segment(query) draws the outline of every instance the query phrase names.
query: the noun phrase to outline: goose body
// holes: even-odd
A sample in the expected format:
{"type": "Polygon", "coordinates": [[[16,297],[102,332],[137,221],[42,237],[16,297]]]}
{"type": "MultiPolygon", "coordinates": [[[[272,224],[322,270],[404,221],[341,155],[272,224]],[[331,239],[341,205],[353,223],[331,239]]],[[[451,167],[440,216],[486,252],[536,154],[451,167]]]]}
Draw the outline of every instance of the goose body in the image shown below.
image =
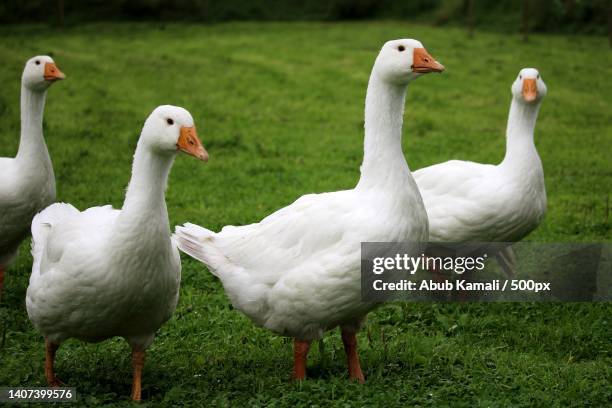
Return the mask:
{"type": "Polygon", "coordinates": [[[160,208],[140,212],[143,218],[107,206],[93,207],[81,212],[69,204],[55,203],[33,218],[32,229],[34,263],[26,300],[29,318],[50,343],[59,344],[70,337],[95,343],[116,336],[124,337],[130,344],[146,348],[150,345],[157,329],[170,318],[177,304],[180,278],[180,258],[175,243],[170,239],[168,221],[160,208]]]}
{"type": "Polygon", "coordinates": [[[309,341],[319,339],[326,331],[342,325],[357,328],[373,304],[361,302],[360,259],[361,242],[410,240],[423,242],[427,239],[427,220],[421,199],[413,182],[407,178],[402,185],[405,193],[395,195],[384,189],[359,189],[303,196],[292,204],[270,215],[258,223],[240,227],[227,226],[217,234],[191,223],[177,229],[181,249],[208,265],[212,273],[219,277],[232,304],[259,325],[279,334],[309,341]]]}
{"type": "MultiPolygon", "coordinates": [[[[534,143],[534,130],[540,105],[546,93],[546,87],[536,69],[524,68],[519,74],[512,87],[513,98],[510,109],[506,134],[506,156],[500,164],[495,165],[453,160],[414,171],[414,176],[423,197],[430,223],[430,243],[488,242],[514,242],[522,239],[539,225],[545,215],[547,202],[542,164],[534,143]]],[[[498,257],[506,271],[513,266],[498,257]]],[[[506,254],[506,261],[512,260],[513,254],[506,254]]]]}
{"type": "Polygon", "coordinates": [[[17,250],[21,242],[26,238],[30,231],[30,227],[33,217],[40,211],[55,201],[56,197],[55,181],[51,162],[47,154],[40,162],[34,161],[27,163],[21,160],[15,159],[0,158],[0,267],[8,267],[17,254],[17,250]]]}
{"type": "Polygon", "coordinates": [[[514,242],[523,238],[539,225],[546,212],[546,196],[541,165],[539,159],[532,162],[533,168],[526,170],[522,176],[509,173],[507,164],[490,165],[454,160],[420,170],[414,173],[428,211],[430,223],[430,242],[514,242]]]}
{"type": "MultiPolygon", "coordinates": [[[[156,109],[146,121],[135,153],[131,178],[123,206],[119,211],[109,206],[94,207],[81,212],[69,204],[59,203],[51,205],[35,217],[32,224],[32,252],[34,260],[26,300],[28,315],[33,324],[45,337],[47,345],[47,380],[51,386],[57,383],[52,366],[55,351],[64,340],[71,338],[92,342],[97,342],[116,336],[124,337],[131,346],[136,357],[144,359],[144,351],[153,341],[155,333],[174,311],[178,300],[181,268],[179,252],[171,235],[164,195],[167,179],[178,147],[202,158],[206,156],[196,135],[191,115],[182,108],[163,106],[156,109]]],[[[135,372],[134,399],[140,399],[140,377],[135,372]]]]}
{"type": "Polygon", "coordinates": [[[47,89],[54,81],[65,78],[52,59],[46,56],[36,56],[27,61],[23,72],[21,86],[21,135],[18,153],[15,158],[0,158],[0,292],[2,288],[4,272],[16,255],[19,245],[29,233],[32,220],[35,214],[55,201],[56,196],[55,181],[51,160],[43,137],[42,122],[47,89]]]}
{"type": "Polygon", "coordinates": [[[364,158],[359,182],[355,189],[328,193],[306,195],[255,224],[237,227],[229,225],[216,233],[193,224],[177,227],[176,232],[180,249],[208,266],[211,272],[220,279],[232,304],[257,324],[281,335],[294,337],[296,357],[293,376],[300,379],[305,377],[305,360],[310,342],[321,337],[325,331],[341,326],[349,363],[349,376],[364,381],[356,354],[355,335],[365,316],[375,305],[361,301],[360,268],[361,241],[427,241],[427,218],[422,200],[401,149],[401,132],[406,87],[409,81],[419,75],[413,68],[423,62],[420,58],[426,54],[430,64],[422,67],[421,73],[443,70],[442,66],[426,53],[419,42],[414,40],[389,41],[382,49],[373,68],[366,97],[364,158]]]}

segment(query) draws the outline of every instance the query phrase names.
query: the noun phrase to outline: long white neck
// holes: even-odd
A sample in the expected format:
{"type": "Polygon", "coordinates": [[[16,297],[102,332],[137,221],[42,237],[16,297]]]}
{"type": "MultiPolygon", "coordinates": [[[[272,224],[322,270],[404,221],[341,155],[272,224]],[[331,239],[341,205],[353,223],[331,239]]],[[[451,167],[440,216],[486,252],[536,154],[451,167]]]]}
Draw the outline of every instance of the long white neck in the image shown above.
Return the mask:
{"type": "Polygon", "coordinates": [[[536,149],[534,141],[534,131],[540,105],[540,103],[532,104],[527,104],[513,98],[510,109],[506,133],[506,154],[500,166],[511,168],[515,171],[533,170],[541,167],[541,162],[536,149]]]}
{"type": "Polygon", "coordinates": [[[405,101],[406,87],[391,84],[381,79],[373,69],[368,85],[365,106],[365,125],[364,156],[361,168],[361,176],[356,189],[389,187],[396,188],[412,178],[410,171],[403,153],[401,144],[402,134],[403,114],[405,101]]]}
{"type": "Polygon", "coordinates": [[[21,91],[21,132],[19,148],[17,155],[17,160],[33,163],[47,162],[51,165],[49,154],[43,137],[42,124],[46,95],[46,91],[33,91],[22,84],[21,91]]]}
{"type": "Polygon", "coordinates": [[[168,176],[174,160],[174,154],[165,155],[159,154],[152,151],[141,138],[138,143],[133,162],[131,179],[129,183],[121,213],[117,226],[124,229],[128,230],[130,235],[142,236],[146,230],[155,233],[167,231],[168,237],[170,232],[165,196],[168,176]]]}

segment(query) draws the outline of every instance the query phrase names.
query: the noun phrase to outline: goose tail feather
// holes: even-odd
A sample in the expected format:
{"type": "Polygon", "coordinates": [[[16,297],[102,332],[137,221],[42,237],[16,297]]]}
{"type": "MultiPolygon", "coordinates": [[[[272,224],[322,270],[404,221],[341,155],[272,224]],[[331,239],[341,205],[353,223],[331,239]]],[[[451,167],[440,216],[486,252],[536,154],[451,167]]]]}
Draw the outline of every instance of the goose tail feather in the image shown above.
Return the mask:
{"type": "Polygon", "coordinates": [[[214,242],[216,233],[198,225],[190,223],[187,223],[182,226],[176,226],[174,236],[180,250],[195,259],[205,264],[213,275],[222,278],[220,275],[221,271],[226,270],[231,264],[227,258],[217,247],[214,242]]]}

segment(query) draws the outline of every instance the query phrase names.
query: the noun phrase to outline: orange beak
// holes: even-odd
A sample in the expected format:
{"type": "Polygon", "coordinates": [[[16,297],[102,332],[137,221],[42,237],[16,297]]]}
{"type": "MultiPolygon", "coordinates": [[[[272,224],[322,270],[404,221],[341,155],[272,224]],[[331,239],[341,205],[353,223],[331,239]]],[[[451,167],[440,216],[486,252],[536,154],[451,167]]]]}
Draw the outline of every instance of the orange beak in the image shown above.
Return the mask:
{"type": "Polygon", "coordinates": [[[46,81],[55,82],[55,81],[65,79],[65,74],[54,64],[56,63],[51,63],[47,62],[46,64],[45,62],[44,73],[44,78],[46,81]]]}
{"type": "Polygon", "coordinates": [[[536,79],[530,78],[532,79],[524,79],[523,81],[522,94],[523,98],[526,102],[530,102],[534,101],[537,97],[537,90],[536,79]]]}
{"type": "Polygon", "coordinates": [[[180,128],[180,133],[179,138],[177,144],[177,148],[182,151],[201,160],[205,162],[208,161],[209,156],[207,152],[202,145],[200,140],[197,135],[195,127],[184,127],[184,126],[180,128]]]}
{"type": "Polygon", "coordinates": [[[412,71],[418,73],[442,72],[446,69],[442,64],[438,63],[424,48],[415,48],[413,52],[413,60],[412,71]]]}

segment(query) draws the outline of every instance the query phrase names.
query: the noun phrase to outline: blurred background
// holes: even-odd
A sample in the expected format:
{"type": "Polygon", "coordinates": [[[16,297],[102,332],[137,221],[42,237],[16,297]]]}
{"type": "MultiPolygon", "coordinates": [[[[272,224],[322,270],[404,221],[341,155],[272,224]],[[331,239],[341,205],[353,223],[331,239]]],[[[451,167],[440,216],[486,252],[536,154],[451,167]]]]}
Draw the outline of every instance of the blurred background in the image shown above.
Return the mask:
{"type": "Polygon", "coordinates": [[[608,0],[500,0],[496,1],[476,0],[314,0],[289,1],[275,0],[254,0],[246,2],[239,0],[178,0],[174,1],[152,0],[3,0],[0,4],[0,22],[6,23],[29,22],[44,22],[56,25],[72,25],[90,21],[121,20],[167,21],[187,20],[199,22],[215,22],[245,20],[270,21],[310,20],[329,21],[368,19],[405,19],[438,25],[465,25],[469,31],[479,28],[508,32],[553,32],[609,35],[612,45],[612,3],[608,0]]]}

